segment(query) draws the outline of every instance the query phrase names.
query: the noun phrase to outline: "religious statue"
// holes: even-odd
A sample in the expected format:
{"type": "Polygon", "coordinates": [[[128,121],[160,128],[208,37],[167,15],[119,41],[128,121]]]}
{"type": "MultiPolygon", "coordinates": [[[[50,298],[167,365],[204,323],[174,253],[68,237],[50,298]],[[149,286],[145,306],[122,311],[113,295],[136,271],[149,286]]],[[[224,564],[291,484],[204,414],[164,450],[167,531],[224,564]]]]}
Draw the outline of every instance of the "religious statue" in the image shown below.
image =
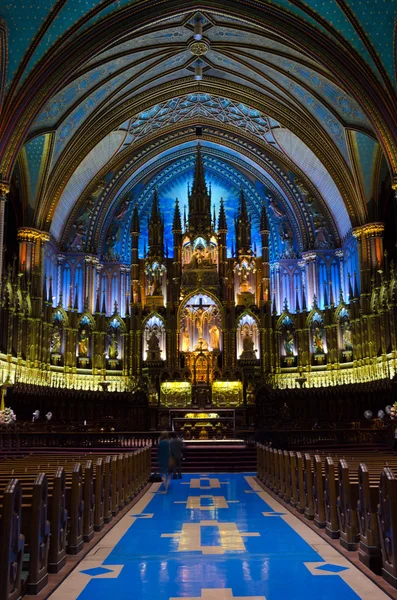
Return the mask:
{"type": "Polygon", "coordinates": [[[108,353],[109,359],[113,359],[113,360],[117,359],[119,354],[118,347],[118,343],[116,335],[116,333],[112,333],[111,336],[111,340],[108,349],[108,353]]]}
{"type": "Polygon", "coordinates": [[[127,198],[123,202],[117,213],[115,214],[114,219],[117,220],[121,220],[125,216],[128,211],[129,207],[131,203],[131,200],[127,198]]]}
{"type": "Polygon", "coordinates": [[[285,216],[283,212],[279,209],[275,202],[273,198],[270,195],[267,197],[269,201],[269,208],[276,219],[281,219],[285,216]]]}
{"type": "Polygon", "coordinates": [[[331,247],[331,245],[329,237],[330,237],[326,228],[324,225],[320,225],[316,230],[315,242],[314,243],[314,248],[319,249],[327,249],[331,247]]]}
{"type": "Polygon", "coordinates": [[[70,244],[69,249],[76,251],[81,251],[84,249],[85,239],[87,232],[87,227],[84,223],[74,224],[75,233],[74,231],[74,236],[70,244]]]}
{"type": "Polygon", "coordinates": [[[154,330],[152,330],[148,339],[147,340],[147,356],[148,360],[161,360],[161,351],[159,341],[159,339],[154,330]]]}
{"type": "Polygon", "coordinates": [[[190,339],[189,332],[187,327],[185,327],[183,332],[182,339],[182,352],[189,352],[190,348],[190,339]]]}
{"type": "Polygon", "coordinates": [[[156,274],[155,272],[153,281],[151,287],[151,295],[154,296],[161,296],[162,294],[162,285],[157,273],[156,274]]]}
{"type": "Polygon", "coordinates": [[[249,282],[247,272],[245,268],[243,268],[241,273],[240,290],[243,293],[252,291],[251,290],[251,286],[249,282]]]}
{"type": "Polygon", "coordinates": [[[253,404],[255,403],[255,399],[254,386],[252,382],[249,382],[246,391],[246,396],[247,404],[253,404]]]}
{"type": "Polygon", "coordinates": [[[292,356],[294,355],[293,348],[294,343],[294,339],[293,335],[290,330],[287,330],[284,342],[285,355],[288,356],[292,356]]]}
{"type": "Polygon", "coordinates": [[[322,333],[319,327],[315,327],[314,329],[313,336],[313,344],[314,354],[323,354],[324,352],[324,342],[323,338],[322,333]]]}
{"type": "Polygon", "coordinates": [[[158,401],[158,395],[157,388],[154,382],[152,380],[148,388],[148,394],[149,404],[154,405],[156,405],[158,401]]]}
{"type": "Polygon", "coordinates": [[[254,343],[252,337],[247,330],[245,334],[243,337],[242,343],[243,347],[243,351],[246,352],[252,351],[254,348],[254,343]]]}
{"type": "Polygon", "coordinates": [[[209,249],[201,245],[198,245],[193,252],[192,258],[188,266],[189,269],[193,269],[213,266],[213,262],[211,258],[211,254],[209,249]]]}
{"type": "Polygon", "coordinates": [[[240,356],[240,359],[251,360],[255,360],[256,356],[254,347],[254,343],[252,334],[249,329],[244,329],[246,330],[241,332],[242,336],[242,345],[243,351],[240,356]]]}
{"type": "Polygon", "coordinates": [[[203,338],[204,322],[206,318],[206,311],[201,307],[193,314],[194,323],[197,329],[198,333],[198,341],[196,347],[196,349],[200,350],[204,350],[208,349],[208,342],[203,338]]]}
{"type": "Polygon", "coordinates": [[[51,345],[51,353],[55,354],[59,354],[61,350],[61,335],[59,329],[54,329],[52,336],[51,345]]]}
{"type": "Polygon", "coordinates": [[[214,350],[219,350],[219,331],[218,327],[214,324],[210,329],[209,331],[210,335],[210,347],[214,350]]]}
{"type": "Polygon", "coordinates": [[[88,353],[88,338],[87,333],[85,329],[83,329],[80,334],[80,338],[78,344],[78,353],[79,357],[87,357],[88,353]]]}
{"type": "Polygon", "coordinates": [[[351,329],[349,322],[345,322],[343,329],[343,345],[345,350],[349,351],[353,350],[352,332],[351,329]]]}

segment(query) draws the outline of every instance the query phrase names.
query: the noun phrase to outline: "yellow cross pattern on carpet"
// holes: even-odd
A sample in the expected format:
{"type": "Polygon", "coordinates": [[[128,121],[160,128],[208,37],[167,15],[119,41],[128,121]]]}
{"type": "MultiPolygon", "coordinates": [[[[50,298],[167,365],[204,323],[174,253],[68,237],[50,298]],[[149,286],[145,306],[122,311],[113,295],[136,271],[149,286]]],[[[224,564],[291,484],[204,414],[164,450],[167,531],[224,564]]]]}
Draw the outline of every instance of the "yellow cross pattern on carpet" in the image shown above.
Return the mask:
{"type": "Polygon", "coordinates": [[[227,501],[224,496],[201,495],[199,496],[189,496],[187,501],[175,501],[175,504],[186,504],[187,509],[211,510],[218,509],[225,509],[229,508],[229,503],[238,503],[238,501],[227,501]],[[212,504],[201,505],[201,499],[212,499],[212,504]]]}
{"type": "Polygon", "coordinates": [[[182,531],[179,533],[161,534],[162,538],[179,538],[178,552],[183,552],[200,551],[204,554],[224,554],[225,551],[247,551],[242,537],[259,537],[260,533],[243,533],[239,532],[236,523],[219,523],[215,520],[208,520],[197,523],[185,523],[182,527],[182,531]],[[205,546],[201,545],[201,527],[213,527],[218,527],[220,539],[220,545],[205,546]]]}
{"type": "Polygon", "coordinates": [[[219,488],[223,485],[228,485],[229,482],[220,482],[218,478],[201,477],[199,478],[194,478],[189,481],[191,482],[182,482],[182,485],[189,485],[191,489],[206,489],[219,488]]]}
{"type": "MultiPolygon", "coordinates": [[[[183,600],[266,600],[265,596],[246,596],[240,597],[233,596],[231,589],[227,588],[218,588],[216,589],[203,589],[201,597],[196,597],[186,598],[183,600]]],[[[175,597],[168,600],[181,600],[175,597]]]]}

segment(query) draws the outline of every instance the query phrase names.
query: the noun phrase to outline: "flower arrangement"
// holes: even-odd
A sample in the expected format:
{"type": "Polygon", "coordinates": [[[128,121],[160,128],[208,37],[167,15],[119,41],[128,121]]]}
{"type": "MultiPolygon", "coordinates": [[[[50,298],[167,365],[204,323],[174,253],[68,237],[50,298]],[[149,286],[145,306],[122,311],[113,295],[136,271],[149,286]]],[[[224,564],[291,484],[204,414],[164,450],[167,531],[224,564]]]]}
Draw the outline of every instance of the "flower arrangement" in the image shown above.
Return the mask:
{"type": "Polygon", "coordinates": [[[397,419],[397,402],[396,402],[391,406],[390,411],[390,415],[391,419],[397,419]]]}
{"type": "Polygon", "coordinates": [[[7,407],[3,408],[5,409],[0,410],[0,425],[8,425],[16,421],[16,416],[14,412],[11,408],[7,407]]]}

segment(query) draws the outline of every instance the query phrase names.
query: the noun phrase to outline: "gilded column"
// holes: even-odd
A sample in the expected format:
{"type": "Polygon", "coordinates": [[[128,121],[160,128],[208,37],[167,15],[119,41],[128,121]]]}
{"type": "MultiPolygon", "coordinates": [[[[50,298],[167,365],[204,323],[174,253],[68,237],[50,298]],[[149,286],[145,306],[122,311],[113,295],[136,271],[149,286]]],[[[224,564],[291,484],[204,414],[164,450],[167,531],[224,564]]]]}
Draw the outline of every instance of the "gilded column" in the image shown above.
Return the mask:
{"type": "Polygon", "coordinates": [[[4,246],[4,235],[5,213],[5,206],[7,198],[7,194],[9,193],[9,184],[4,181],[0,181],[0,288],[1,286],[3,270],[4,246]]]}
{"type": "Polygon", "coordinates": [[[370,292],[371,278],[371,269],[381,269],[383,262],[383,242],[384,224],[379,222],[373,222],[353,229],[353,236],[357,239],[359,254],[360,279],[362,292],[366,294],[370,292]]]}
{"type": "Polygon", "coordinates": [[[302,257],[305,262],[306,279],[306,283],[307,303],[310,308],[313,304],[314,296],[318,297],[317,280],[317,257],[316,253],[310,252],[302,253],[302,257]]]}

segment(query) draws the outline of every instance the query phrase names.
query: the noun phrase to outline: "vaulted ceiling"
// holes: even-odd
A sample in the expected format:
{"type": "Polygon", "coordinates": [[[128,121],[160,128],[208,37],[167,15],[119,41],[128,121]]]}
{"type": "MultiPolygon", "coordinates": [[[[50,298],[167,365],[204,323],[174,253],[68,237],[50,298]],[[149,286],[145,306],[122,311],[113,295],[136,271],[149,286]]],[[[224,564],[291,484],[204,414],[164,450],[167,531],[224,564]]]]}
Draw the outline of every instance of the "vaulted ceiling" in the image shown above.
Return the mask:
{"type": "MultiPolygon", "coordinates": [[[[6,0],[0,7],[0,57],[1,61],[0,106],[0,178],[8,182],[13,175],[21,191],[24,224],[48,230],[60,247],[67,248],[74,223],[87,205],[87,199],[95,198],[86,249],[106,251],[106,238],[113,218],[127,200],[139,201],[142,218],[147,214],[154,178],[167,194],[190,176],[197,135],[203,145],[209,176],[224,194],[244,185],[256,218],[264,201],[272,222],[272,206],[288,216],[296,252],[312,247],[318,222],[325,224],[335,246],[341,245],[353,227],[381,218],[381,182],[397,176],[396,141],[397,121],[394,66],[395,2],[373,0],[320,2],[316,0],[232,1],[211,1],[195,3],[194,9],[182,1],[114,1],[43,0],[38,5],[6,0]],[[194,37],[196,20],[202,24],[202,35],[194,37]]],[[[273,245],[277,256],[277,222],[275,215],[273,245]]]]}

